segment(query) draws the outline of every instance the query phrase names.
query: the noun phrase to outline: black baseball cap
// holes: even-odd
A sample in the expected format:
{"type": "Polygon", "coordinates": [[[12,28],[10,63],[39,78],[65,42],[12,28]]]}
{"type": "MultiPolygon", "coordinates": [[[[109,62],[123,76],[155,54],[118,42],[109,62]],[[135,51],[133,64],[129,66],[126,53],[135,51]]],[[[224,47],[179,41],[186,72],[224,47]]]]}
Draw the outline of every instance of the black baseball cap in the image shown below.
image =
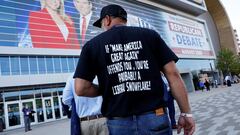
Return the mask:
{"type": "Polygon", "coordinates": [[[107,6],[106,6],[102,8],[101,12],[100,17],[97,21],[93,23],[93,27],[94,26],[101,28],[101,23],[102,19],[108,15],[111,16],[115,17],[119,17],[125,20],[127,20],[127,13],[121,6],[112,4],[107,6]]]}

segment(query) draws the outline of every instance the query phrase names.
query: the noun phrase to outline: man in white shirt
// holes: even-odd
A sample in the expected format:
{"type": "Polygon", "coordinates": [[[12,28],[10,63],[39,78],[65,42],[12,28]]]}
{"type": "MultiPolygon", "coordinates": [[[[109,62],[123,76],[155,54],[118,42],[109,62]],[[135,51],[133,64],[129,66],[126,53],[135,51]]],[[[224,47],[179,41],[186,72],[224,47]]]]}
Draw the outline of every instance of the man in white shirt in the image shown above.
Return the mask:
{"type": "Polygon", "coordinates": [[[74,20],[75,25],[78,36],[79,41],[81,46],[83,46],[86,41],[87,40],[88,40],[95,36],[96,35],[92,35],[98,33],[94,31],[94,29],[95,28],[88,24],[90,23],[91,24],[94,22],[89,22],[94,20],[90,19],[93,17],[93,13],[92,8],[93,10],[92,0],[73,0],[75,7],[79,13],[79,15],[78,16],[73,18],[74,20]]]}
{"type": "MultiPolygon", "coordinates": [[[[82,97],[76,95],[74,87],[74,83],[73,74],[71,74],[66,83],[66,85],[63,91],[63,96],[62,100],[63,104],[68,105],[70,108],[72,104],[72,100],[74,99],[76,107],[76,111],[79,117],[80,123],[81,135],[108,135],[108,131],[106,123],[106,118],[104,118],[101,114],[102,97],[100,96],[94,98],[82,97]]],[[[95,79],[94,83],[96,84],[98,83],[96,79],[95,79]]]]}

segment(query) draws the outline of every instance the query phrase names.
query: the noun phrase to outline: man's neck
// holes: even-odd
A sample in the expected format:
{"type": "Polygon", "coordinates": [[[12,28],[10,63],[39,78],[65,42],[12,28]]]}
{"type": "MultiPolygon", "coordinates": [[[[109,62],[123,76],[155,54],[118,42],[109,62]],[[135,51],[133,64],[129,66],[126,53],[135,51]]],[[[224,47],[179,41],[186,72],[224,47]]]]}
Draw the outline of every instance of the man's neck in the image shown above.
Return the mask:
{"type": "Polygon", "coordinates": [[[114,27],[125,26],[126,26],[126,23],[119,22],[117,23],[112,22],[111,27],[110,25],[110,29],[114,27]]]}

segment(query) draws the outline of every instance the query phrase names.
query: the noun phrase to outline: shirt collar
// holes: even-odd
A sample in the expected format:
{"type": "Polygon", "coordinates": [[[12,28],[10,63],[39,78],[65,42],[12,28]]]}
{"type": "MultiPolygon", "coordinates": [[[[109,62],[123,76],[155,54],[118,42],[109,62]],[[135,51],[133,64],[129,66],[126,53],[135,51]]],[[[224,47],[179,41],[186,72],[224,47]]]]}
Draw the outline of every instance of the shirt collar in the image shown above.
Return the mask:
{"type": "MultiPolygon", "coordinates": [[[[91,10],[89,14],[85,16],[86,19],[89,20],[90,20],[90,19],[92,15],[92,11],[91,10]]],[[[80,18],[84,17],[80,13],[80,18]]]]}

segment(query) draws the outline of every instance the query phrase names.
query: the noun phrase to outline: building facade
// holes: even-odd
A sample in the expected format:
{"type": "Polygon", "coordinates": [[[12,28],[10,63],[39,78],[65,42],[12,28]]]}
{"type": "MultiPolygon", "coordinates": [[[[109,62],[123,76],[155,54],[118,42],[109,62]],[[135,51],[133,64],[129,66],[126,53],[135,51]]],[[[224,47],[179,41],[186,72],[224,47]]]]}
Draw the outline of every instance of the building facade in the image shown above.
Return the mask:
{"type": "Polygon", "coordinates": [[[240,56],[240,41],[237,30],[235,29],[234,28],[234,33],[237,45],[237,51],[240,56]]]}
{"type": "Polygon", "coordinates": [[[81,49],[85,42],[102,32],[102,30],[91,26],[92,22],[96,20],[102,7],[109,4],[118,4],[124,7],[128,13],[128,25],[148,28],[156,30],[170,47],[180,58],[177,65],[184,80],[189,92],[195,91],[197,82],[194,82],[194,77],[198,75],[201,71],[212,71],[214,77],[216,53],[220,50],[220,42],[215,24],[207,10],[205,1],[201,0],[160,0],[156,2],[149,0],[138,0],[134,1],[130,0],[90,0],[86,3],[81,4],[91,4],[92,8],[88,17],[87,23],[81,20],[81,16],[73,0],[57,0],[59,3],[58,12],[53,17],[46,9],[46,0],[37,0],[22,1],[12,0],[5,0],[0,3],[0,25],[1,29],[0,34],[0,120],[5,131],[6,130],[23,127],[23,115],[21,110],[25,104],[28,104],[32,109],[36,111],[32,119],[32,124],[37,124],[56,120],[66,118],[61,105],[62,91],[65,85],[65,82],[70,74],[75,71],[81,49]],[[55,19],[61,17],[62,23],[55,19]]]}

